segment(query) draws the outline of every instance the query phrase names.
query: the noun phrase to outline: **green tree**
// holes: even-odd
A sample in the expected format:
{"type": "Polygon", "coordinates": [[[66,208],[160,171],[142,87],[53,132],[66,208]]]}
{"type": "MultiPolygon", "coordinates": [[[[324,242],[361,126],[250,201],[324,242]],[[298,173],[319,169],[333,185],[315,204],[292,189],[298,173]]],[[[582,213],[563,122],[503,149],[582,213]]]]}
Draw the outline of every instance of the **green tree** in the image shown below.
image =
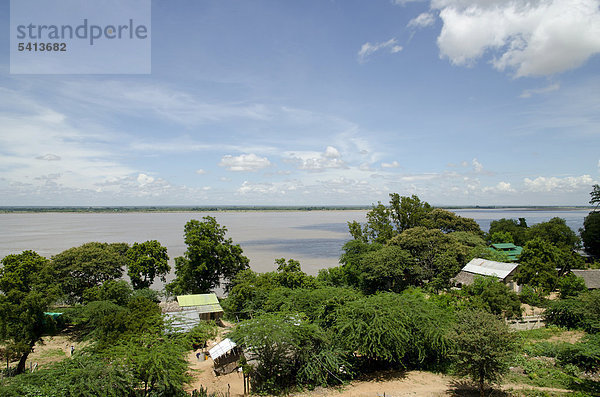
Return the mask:
{"type": "Polygon", "coordinates": [[[439,229],[445,233],[458,232],[469,232],[478,235],[483,236],[483,232],[478,224],[471,218],[467,218],[459,216],[450,211],[439,208],[435,208],[427,212],[422,221],[421,222],[422,226],[432,229],[439,229]]]}
{"type": "Polygon", "coordinates": [[[517,294],[504,284],[494,277],[488,277],[476,276],[473,284],[463,287],[460,293],[469,300],[471,306],[488,312],[497,315],[501,315],[506,318],[521,318],[521,303],[517,294]]]}
{"type": "Polygon", "coordinates": [[[395,233],[394,226],[391,219],[392,213],[389,208],[388,208],[379,201],[378,204],[373,206],[366,216],[367,220],[363,233],[370,241],[378,243],[383,243],[392,238],[395,233]]]}
{"type": "Polygon", "coordinates": [[[56,287],[51,284],[48,275],[48,260],[32,251],[25,251],[20,254],[8,255],[2,259],[2,268],[0,268],[0,343],[13,355],[18,355],[19,361],[16,372],[20,374],[24,372],[26,361],[36,342],[40,340],[45,332],[53,331],[53,320],[44,314],[48,307],[53,301],[57,293],[56,287]]]}
{"type": "Polygon", "coordinates": [[[466,310],[458,313],[455,327],[451,335],[451,339],[454,344],[454,357],[456,370],[460,374],[470,376],[479,386],[480,396],[484,396],[484,389],[487,382],[493,383],[498,382],[509,369],[509,365],[516,351],[516,336],[508,327],[506,323],[494,315],[483,311],[476,311],[466,310]]]}
{"type": "Polygon", "coordinates": [[[108,280],[100,286],[96,286],[86,290],[83,296],[83,302],[102,301],[110,301],[121,306],[125,306],[133,296],[133,290],[129,283],[124,280],[108,280]]]}
{"type": "Polygon", "coordinates": [[[587,253],[597,258],[600,258],[600,211],[595,211],[590,213],[585,217],[583,226],[580,230],[580,234],[583,241],[583,245],[587,253]]]}
{"type": "Polygon", "coordinates": [[[312,276],[308,275],[301,270],[300,262],[293,259],[290,259],[286,262],[285,258],[280,258],[275,260],[275,264],[278,265],[276,279],[279,285],[288,288],[310,288],[316,286],[316,279],[312,276]]]}
{"type": "Polygon", "coordinates": [[[221,285],[222,280],[226,283],[226,288],[238,272],[248,268],[249,260],[243,254],[242,248],[238,245],[234,245],[231,238],[225,238],[227,229],[219,225],[214,217],[206,216],[203,221],[191,220],[185,225],[184,233],[187,249],[183,257],[175,257],[175,269],[176,277],[174,281],[166,286],[169,291],[177,294],[192,293],[206,293],[221,285]]]}
{"type": "Polygon", "coordinates": [[[497,231],[490,235],[490,241],[492,244],[501,243],[514,243],[514,239],[512,234],[507,231],[497,231]]]}
{"type": "Polygon", "coordinates": [[[254,392],[264,392],[277,393],[296,384],[319,385],[339,382],[344,376],[342,368],[349,366],[343,353],[334,351],[329,348],[332,344],[328,336],[320,327],[306,320],[305,316],[297,313],[269,313],[241,322],[229,336],[238,343],[250,347],[256,357],[257,364],[253,367],[251,380],[254,392]]]}
{"type": "Polygon", "coordinates": [[[397,246],[386,246],[378,250],[366,253],[361,257],[360,264],[359,284],[364,293],[373,293],[380,291],[400,292],[409,286],[418,284],[422,279],[422,275],[419,268],[415,267],[415,262],[410,253],[397,246]]]}
{"type": "Polygon", "coordinates": [[[569,250],[573,250],[579,247],[581,242],[579,238],[571,228],[566,225],[566,221],[561,218],[555,217],[547,221],[531,226],[528,231],[529,239],[539,238],[543,240],[551,243],[560,249],[569,250]]]}
{"type": "Polygon", "coordinates": [[[558,274],[557,267],[562,267],[562,255],[560,250],[549,242],[537,238],[526,243],[520,256],[520,265],[514,279],[520,284],[528,284],[538,291],[548,292],[554,290],[558,281],[558,274]]]}
{"type": "Polygon", "coordinates": [[[138,289],[149,288],[157,275],[164,283],[166,280],[165,276],[169,273],[170,269],[168,262],[167,248],[163,246],[156,240],[152,240],[141,243],[134,243],[132,247],[128,250],[126,255],[127,259],[128,274],[134,289],[138,289]]]}
{"type": "Polygon", "coordinates": [[[492,221],[488,232],[488,236],[492,236],[498,232],[504,232],[509,233],[512,237],[513,243],[519,246],[523,246],[528,239],[527,234],[528,227],[526,222],[524,218],[519,218],[519,220],[509,219],[504,218],[492,221]]]}
{"type": "Polygon", "coordinates": [[[224,309],[229,318],[234,319],[249,319],[254,315],[264,310],[264,306],[270,291],[280,286],[275,273],[276,272],[262,273],[253,272],[250,268],[239,272],[232,281],[230,291],[226,299],[221,303],[224,309]]]}
{"type": "Polygon", "coordinates": [[[106,281],[118,279],[122,276],[126,260],[125,254],[127,250],[127,245],[123,243],[110,243],[90,242],[77,247],[68,249],[52,257],[51,262],[56,282],[60,287],[68,302],[81,302],[85,291],[90,288],[101,285],[106,281]]]}
{"type": "Polygon", "coordinates": [[[390,211],[392,216],[393,222],[396,226],[397,233],[421,225],[423,220],[433,208],[426,202],[420,200],[418,196],[414,195],[410,197],[404,196],[400,197],[398,193],[392,193],[390,196],[390,211]]]}
{"type": "Polygon", "coordinates": [[[332,328],[339,346],[344,350],[356,353],[373,364],[400,366],[418,368],[430,367],[444,360],[449,346],[446,335],[451,320],[449,312],[440,308],[433,302],[429,300],[418,290],[413,291],[407,290],[401,294],[389,293],[380,293],[348,302],[338,308],[332,328]]]}
{"type": "Polygon", "coordinates": [[[136,384],[134,388],[144,392],[141,396],[178,396],[183,394],[183,387],[190,379],[188,372],[188,363],[185,356],[188,351],[187,346],[177,340],[166,338],[159,339],[150,335],[137,335],[132,338],[123,341],[104,353],[114,362],[122,365],[131,371],[136,384]]]}
{"type": "Polygon", "coordinates": [[[583,278],[575,276],[576,275],[570,272],[569,273],[560,278],[558,282],[558,289],[560,294],[560,298],[563,299],[576,296],[580,293],[587,291],[587,289],[583,278]]]}
{"type": "Polygon", "coordinates": [[[415,260],[415,264],[412,274],[416,275],[415,282],[417,286],[423,285],[426,283],[431,287],[437,290],[449,286],[449,280],[458,273],[466,261],[469,251],[469,247],[462,245],[451,235],[445,234],[440,229],[428,229],[424,227],[417,227],[407,230],[391,239],[389,244],[398,246],[404,250],[408,251],[415,260]]]}
{"type": "Polygon", "coordinates": [[[590,204],[595,205],[597,209],[599,204],[600,206],[600,185],[596,184],[594,186],[593,184],[593,189],[591,193],[590,191],[591,198],[589,202],[590,204]]]}

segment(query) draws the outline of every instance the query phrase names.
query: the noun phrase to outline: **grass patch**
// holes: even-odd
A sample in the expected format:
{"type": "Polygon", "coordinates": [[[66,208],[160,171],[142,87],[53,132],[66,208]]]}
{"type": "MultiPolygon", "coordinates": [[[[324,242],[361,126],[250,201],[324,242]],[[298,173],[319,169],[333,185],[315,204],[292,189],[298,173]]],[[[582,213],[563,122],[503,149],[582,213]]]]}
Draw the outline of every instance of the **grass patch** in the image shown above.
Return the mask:
{"type": "Polygon", "coordinates": [[[555,326],[549,326],[537,329],[522,331],[517,332],[523,340],[527,342],[533,342],[538,341],[547,340],[551,338],[563,334],[569,330],[555,326]]]}
{"type": "Polygon", "coordinates": [[[63,350],[59,348],[55,348],[53,349],[49,349],[44,351],[40,353],[38,357],[40,360],[47,359],[65,358],[67,357],[63,350]]]}

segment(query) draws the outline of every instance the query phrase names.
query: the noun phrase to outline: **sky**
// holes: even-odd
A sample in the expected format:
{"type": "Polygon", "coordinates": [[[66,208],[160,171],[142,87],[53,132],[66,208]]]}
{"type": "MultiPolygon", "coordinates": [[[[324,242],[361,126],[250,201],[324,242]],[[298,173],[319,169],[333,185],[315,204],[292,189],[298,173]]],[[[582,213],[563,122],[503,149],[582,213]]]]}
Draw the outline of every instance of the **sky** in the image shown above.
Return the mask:
{"type": "Polygon", "coordinates": [[[268,0],[163,0],[151,1],[151,74],[10,74],[10,1],[0,1],[0,205],[104,206],[131,205],[365,205],[388,200],[388,194],[416,195],[434,205],[587,205],[592,185],[600,182],[600,0],[268,0]]]}

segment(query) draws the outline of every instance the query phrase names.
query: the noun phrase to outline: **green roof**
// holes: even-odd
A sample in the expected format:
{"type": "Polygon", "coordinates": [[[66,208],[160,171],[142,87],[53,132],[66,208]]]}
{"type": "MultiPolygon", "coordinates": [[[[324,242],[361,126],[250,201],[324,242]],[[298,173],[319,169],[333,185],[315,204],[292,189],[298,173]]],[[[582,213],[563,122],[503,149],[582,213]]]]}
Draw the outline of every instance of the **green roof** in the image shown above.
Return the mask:
{"type": "Polygon", "coordinates": [[[513,261],[516,261],[521,253],[523,249],[522,247],[514,245],[513,243],[498,243],[496,244],[491,244],[493,249],[501,252],[507,255],[508,258],[513,261]]]}
{"type": "Polygon", "coordinates": [[[515,244],[511,243],[497,243],[495,244],[491,244],[494,248],[499,249],[514,249],[518,247],[515,244]]]}
{"type": "Polygon", "coordinates": [[[220,305],[217,296],[213,293],[208,294],[203,294],[187,295],[177,296],[177,300],[179,304],[179,306],[184,307],[197,306],[216,305],[220,305]]]}

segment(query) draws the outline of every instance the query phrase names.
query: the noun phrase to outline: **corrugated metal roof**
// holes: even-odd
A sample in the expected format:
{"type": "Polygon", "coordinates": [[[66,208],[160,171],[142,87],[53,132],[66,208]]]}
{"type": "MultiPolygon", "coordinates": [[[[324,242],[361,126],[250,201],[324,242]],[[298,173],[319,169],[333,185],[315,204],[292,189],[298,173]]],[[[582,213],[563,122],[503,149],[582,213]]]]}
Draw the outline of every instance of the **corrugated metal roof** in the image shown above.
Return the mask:
{"type": "Polygon", "coordinates": [[[209,354],[212,359],[214,360],[224,355],[233,349],[237,345],[231,339],[227,338],[222,341],[209,350],[209,354]]]}
{"type": "Polygon", "coordinates": [[[468,263],[463,267],[462,271],[468,272],[481,275],[491,276],[495,276],[502,279],[506,278],[510,273],[516,269],[520,265],[517,263],[513,263],[497,262],[484,259],[480,258],[474,258],[468,263]]]}
{"type": "Polygon", "coordinates": [[[175,312],[163,313],[167,321],[170,322],[175,331],[184,332],[188,332],[193,328],[200,323],[200,319],[198,311],[192,310],[187,311],[175,312]]]}
{"type": "Polygon", "coordinates": [[[205,305],[196,307],[195,310],[199,313],[208,313],[223,312],[223,311],[222,307],[218,304],[213,304],[209,305],[205,305]]]}
{"type": "Polygon", "coordinates": [[[177,296],[177,300],[179,304],[179,306],[183,307],[196,306],[200,306],[216,304],[218,305],[219,303],[217,296],[213,292],[208,294],[201,294],[187,295],[177,296]]]}

